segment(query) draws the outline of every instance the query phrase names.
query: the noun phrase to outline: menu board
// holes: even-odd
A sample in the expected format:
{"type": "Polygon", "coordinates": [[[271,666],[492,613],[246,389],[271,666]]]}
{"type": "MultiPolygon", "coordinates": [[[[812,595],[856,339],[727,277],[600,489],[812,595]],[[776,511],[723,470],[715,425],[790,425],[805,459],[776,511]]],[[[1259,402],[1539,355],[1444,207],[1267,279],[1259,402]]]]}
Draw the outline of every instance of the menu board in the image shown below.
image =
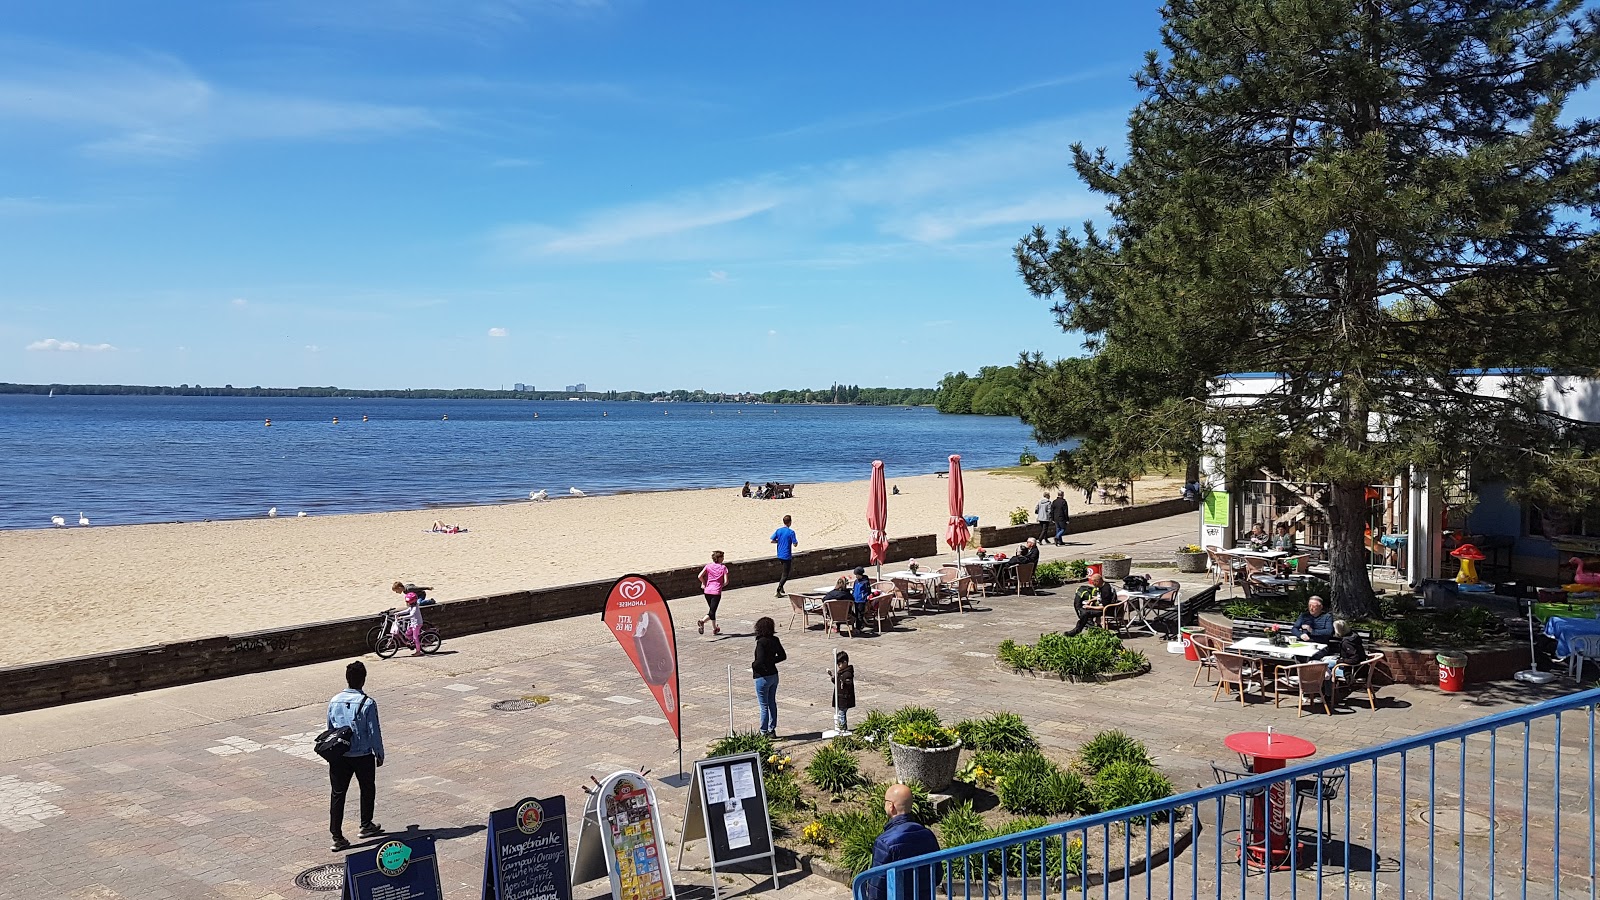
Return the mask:
{"type": "Polygon", "coordinates": [[[442,900],[433,836],[423,836],[406,840],[396,838],[382,841],[376,847],[347,855],[343,900],[442,900]]]}
{"type": "MultiPolygon", "coordinates": [[[[767,857],[772,860],[774,887],[778,885],[772,841],[759,754],[747,753],[696,761],[688,808],[685,814],[679,861],[680,869],[686,844],[699,838],[707,841],[711,869],[714,876],[718,867],[767,857]]],[[[714,893],[718,881],[713,878],[714,893]]]]}
{"type": "Polygon", "coordinates": [[[482,900],[572,900],[567,840],[565,798],[557,796],[544,799],[526,798],[508,808],[491,812],[487,837],[482,900]]]}

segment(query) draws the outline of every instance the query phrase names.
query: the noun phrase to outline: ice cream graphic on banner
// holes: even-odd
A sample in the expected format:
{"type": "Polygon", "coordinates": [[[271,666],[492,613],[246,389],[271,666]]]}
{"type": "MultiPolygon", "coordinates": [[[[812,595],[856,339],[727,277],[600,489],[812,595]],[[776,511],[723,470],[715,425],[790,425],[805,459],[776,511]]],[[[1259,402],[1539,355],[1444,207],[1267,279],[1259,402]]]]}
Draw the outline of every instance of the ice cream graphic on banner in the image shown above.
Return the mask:
{"type": "Polygon", "coordinates": [[[679,692],[678,666],[674,630],[669,608],[661,593],[648,579],[638,575],[627,575],[617,581],[610,591],[603,614],[606,625],[633,662],[647,686],[655,696],[675,735],[681,739],[678,703],[679,692]]]}

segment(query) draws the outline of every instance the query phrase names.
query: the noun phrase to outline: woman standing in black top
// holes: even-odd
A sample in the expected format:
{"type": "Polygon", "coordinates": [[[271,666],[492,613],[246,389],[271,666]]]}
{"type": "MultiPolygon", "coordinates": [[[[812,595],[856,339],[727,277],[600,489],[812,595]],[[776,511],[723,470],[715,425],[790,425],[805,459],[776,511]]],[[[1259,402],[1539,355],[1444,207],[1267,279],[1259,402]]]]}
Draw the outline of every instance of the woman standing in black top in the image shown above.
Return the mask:
{"type": "Polygon", "coordinates": [[[777,720],[776,693],[779,681],[777,664],[786,660],[786,653],[775,633],[775,621],[770,617],[762,617],[755,624],[756,644],[752,670],[760,711],[760,732],[769,737],[776,737],[777,720]]]}

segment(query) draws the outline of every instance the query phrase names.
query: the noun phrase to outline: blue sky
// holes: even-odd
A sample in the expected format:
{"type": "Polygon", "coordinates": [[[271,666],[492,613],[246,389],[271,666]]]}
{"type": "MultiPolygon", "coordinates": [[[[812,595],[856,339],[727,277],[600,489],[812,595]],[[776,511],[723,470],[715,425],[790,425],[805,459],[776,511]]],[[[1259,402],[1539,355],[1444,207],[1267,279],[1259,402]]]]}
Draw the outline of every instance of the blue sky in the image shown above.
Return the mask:
{"type": "Polygon", "coordinates": [[[1011,362],[1023,348],[1070,356],[1079,348],[1016,277],[1009,249],[1032,224],[1074,225],[1102,210],[1066,164],[1071,141],[1117,147],[1135,94],[1128,77],[1157,39],[1156,3],[999,5],[966,3],[655,3],[616,0],[269,0],[90,4],[6,2],[0,22],[0,381],[474,387],[585,382],[593,389],[761,389],[829,384],[932,385],[945,371],[1011,362]]]}

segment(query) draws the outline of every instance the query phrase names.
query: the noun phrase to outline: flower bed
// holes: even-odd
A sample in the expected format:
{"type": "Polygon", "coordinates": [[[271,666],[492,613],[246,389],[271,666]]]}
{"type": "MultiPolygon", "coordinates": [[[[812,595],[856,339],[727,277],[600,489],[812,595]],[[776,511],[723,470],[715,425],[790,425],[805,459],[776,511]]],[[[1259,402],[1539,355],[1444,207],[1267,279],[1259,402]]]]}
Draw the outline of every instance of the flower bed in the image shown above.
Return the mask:
{"type": "MultiPolygon", "coordinates": [[[[950,788],[951,801],[939,812],[925,788],[913,782],[913,818],[935,829],[947,849],[998,835],[1011,834],[1076,816],[1162,798],[1173,794],[1173,784],[1154,768],[1144,745],[1120,732],[1102,732],[1061,762],[1045,752],[1022,717],[1004,712],[983,719],[962,721],[947,730],[960,741],[964,763],[950,788]]],[[[882,809],[884,792],[894,779],[888,760],[891,737],[911,731],[931,732],[942,727],[935,710],[908,706],[891,714],[874,710],[862,719],[854,733],[818,747],[803,764],[774,751],[771,741],[757,734],[741,734],[715,743],[707,753],[715,755],[752,750],[762,754],[769,808],[778,845],[809,861],[814,872],[845,882],[870,866],[872,845],[888,820],[882,809]]],[[[1082,874],[1081,844],[1071,840],[1064,855],[1059,842],[1045,850],[1045,870],[1052,880],[1082,874]]],[[[1124,862],[1142,866],[1143,860],[1122,860],[1120,841],[1112,841],[1110,869],[1120,871],[1124,862]]],[[[1150,828],[1152,854],[1166,851],[1167,828],[1150,828]]],[[[1039,875],[1039,844],[1029,844],[1030,874],[1039,875]]],[[[1020,853],[1012,852],[1006,864],[1020,871],[1020,853]]],[[[1142,857],[1145,841],[1140,838],[1135,855],[1142,857]]],[[[995,853],[990,871],[997,871],[1000,856],[995,853]]],[[[1141,819],[1125,827],[1144,830],[1141,819]]],[[[1102,863],[1097,847],[1090,864],[1102,863]]]]}
{"type": "Polygon", "coordinates": [[[1067,681],[1096,681],[1113,677],[1142,674],[1149,671],[1149,662],[1143,653],[1126,648],[1116,635],[1104,629],[1090,628],[1073,636],[1054,632],[1041,635],[1036,645],[1021,644],[1009,639],[1001,642],[997,650],[998,661],[1016,671],[1049,672],[1067,681]]]}

